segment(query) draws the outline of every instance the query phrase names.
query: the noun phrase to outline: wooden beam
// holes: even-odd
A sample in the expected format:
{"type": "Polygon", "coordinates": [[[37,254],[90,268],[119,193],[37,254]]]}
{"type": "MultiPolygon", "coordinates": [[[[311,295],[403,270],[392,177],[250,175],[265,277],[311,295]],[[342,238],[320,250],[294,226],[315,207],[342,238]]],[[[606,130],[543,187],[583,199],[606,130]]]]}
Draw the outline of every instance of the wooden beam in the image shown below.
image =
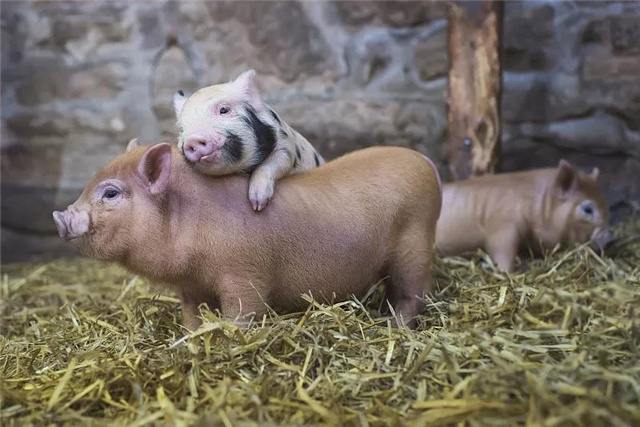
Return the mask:
{"type": "Polygon", "coordinates": [[[501,83],[500,50],[502,31],[502,19],[503,5],[501,1],[485,0],[481,1],[453,1],[449,3],[448,24],[449,58],[450,62],[449,69],[448,117],[449,133],[446,150],[450,171],[455,179],[463,179],[473,175],[480,175],[494,172],[500,156],[500,105],[501,83]]]}

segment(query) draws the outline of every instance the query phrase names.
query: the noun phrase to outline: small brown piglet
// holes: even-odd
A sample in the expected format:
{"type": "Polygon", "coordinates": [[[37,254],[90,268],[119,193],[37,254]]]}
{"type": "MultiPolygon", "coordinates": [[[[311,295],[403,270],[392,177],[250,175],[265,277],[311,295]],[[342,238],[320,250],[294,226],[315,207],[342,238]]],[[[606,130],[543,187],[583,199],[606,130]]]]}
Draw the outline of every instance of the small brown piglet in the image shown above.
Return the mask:
{"type": "Polygon", "coordinates": [[[106,261],[116,261],[133,272],[170,285],[182,300],[184,326],[192,330],[199,326],[198,306],[203,303],[242,324],[253,316],[261,317],[270,307],[279,312],[299,311],[307,306],[302,294],[309,293],[319,301],[338,301],[361,295],[380,279],[388,277],[386,297],[401,324],[414,325],[413,318],[423,310],[422,297],[429,291],[437,220],[440,212],[441,194],[437,172],[430,161],[417,152],[397,147],[375,147],[348,154],[317,169],[284,177],[276,190],[278,194],[270,208],[257,215],[246,202],[247,176],[212,177],[196,172],[176,149],[165,143],[147,147],[137,147],[134,139],[125,152],[97,172],[76,202],[65,211],[53,213],[60,236],[77,247],[82,254],[106,261]]]}
{"type": "Polygon", "coordinates": [[[442,213],[437,229],[437,251],[444,256],[459,255],[482,248],[489,254],[501,269],[511,272],[517,251],[530,249],[538,253],[560,245],[565,247],[590,241],[601,249],[612,240],[612,236],[608,228],[609,212],[597,182],[599,172],[596,167],[590,175],[578,170],[562,159],[557,168],[552,168],[477,177],[444,185],[442,213]]]}

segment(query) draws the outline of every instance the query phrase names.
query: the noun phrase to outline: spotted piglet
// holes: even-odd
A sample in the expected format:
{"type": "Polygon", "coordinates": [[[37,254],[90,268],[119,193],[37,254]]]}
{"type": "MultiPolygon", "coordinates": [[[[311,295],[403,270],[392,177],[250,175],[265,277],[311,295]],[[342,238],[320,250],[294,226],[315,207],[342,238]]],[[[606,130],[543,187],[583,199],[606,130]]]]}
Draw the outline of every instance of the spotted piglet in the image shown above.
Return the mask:
{"type": "Polygon", "coordinates": [[[174,106],[180,131],[178,147],[188,161],[199,171],[208,175],[223,175],[246,172],[251,174],[248,197],[254,211],[262,211],[273,196],[275,181],[288,174],[311,169],[324,164],[324,160],[304,137],[283,121],[274,110],[263,101],[255,82],[255,72],[250,70],[243,73],[234,81],[202,88],[187,98],[181,90],[174,95],[174,106]]]}

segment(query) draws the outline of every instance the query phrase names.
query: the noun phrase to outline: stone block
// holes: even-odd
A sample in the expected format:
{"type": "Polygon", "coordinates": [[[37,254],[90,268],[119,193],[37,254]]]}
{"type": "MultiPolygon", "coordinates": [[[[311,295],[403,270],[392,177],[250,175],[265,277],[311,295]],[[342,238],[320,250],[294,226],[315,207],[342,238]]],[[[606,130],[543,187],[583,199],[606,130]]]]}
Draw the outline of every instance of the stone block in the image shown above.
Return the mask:
{"type": "Polygon", "coordinates": [[[425,39],[420,41],[415,45],[414,52],[414,58],[416,70],[421,81],[428,81],[444,77],[447,77],[449,65],[448,52],[447,30],[446,28],[425,39]]]}
{"type": "Polygon", "coordinates": [[[436,1],[334,1],[334,4],[340,18],[346,25],[355,26],[359,26],[371,23],[382,23],[394,27],[410,27],[424,24],[437,19],[441,19],[446,17],[446,2],[436,1]]]}
{"type": "Polygon", "coordinates": [[[586,114],[591,108],[589,99],[584,95],[579,76],[559,72],[555,73],[521,73],[505,72],[503,76],[503,87],[501,103],[502,118],[506,123],[521,122],[543,122],[555,120],[560,120],[564,118],[586,114]]]}
{"type": "Polygon", "coordinates": [[[2,183],[18,183],[32,187],[44,185],[55,187],[59,181],[63,172],[62,168],[63,142],[59,140],[56,144],[45,139],[41,141],[35,138],[29,145],[22,140],[20,144],[16,144],[6,147],[0,153],[0,160],[2,176],[2,183]]]}
{"type": "Polygon", "coordinates": [[[601,80],[610,80],[623,79],[640,80],[640,75],[638,71],[640,68],[640,53],[632,56],[622,56],[612,55],[606,52],[602,52],[585,56],[582,72],[583,77],[586,81],[601,80]]]}
{"type": "Polygon", "coordinates": [[[319,151],[327,159],[332,159],[348,152],[375,145],[395,145],[413,148],[433,157],[440,162],[440,145],[444,139],[447,122],[444,103],[432,104],[426,102],[378,100],[344,100],[329,101],[297,101],[272,104],[284,120],[305,136],[319,151]]]}
{"type": "Polygon", "coordinates": [[[395,41],[387,31],[371,30],[369,31],[364,31],[350,39],[345,49],[346,55],[346,60],[350,71],[349,76],[353,83],[360,88],[365,87],[376,81],[385,80],[392,78],[389,74],[394,74],[397,79],[398,75],[391,69],[396,67],[402,56],[402,49],[395,41]]]}
{"type": "Polygon", "coordinates": [[[160,126],[163,139],[173,139],[175,135],[175,130],[176,118],[173,106],[173,95],[178,90],[182,90],[188,96],[192,94],[199,88],[191,67],[183,50],[177,46],[173,46],[162,53],[158,62],[154,69],[152,80],[153,82],[153,110],[160,126]]]}
{"type": "Polygon", "coordinates": [[[37,61],[33,61],[29,66],[21,67],[22,76],[16,90],[16,97],[19,104],[26,106],[33,106],[59,100],[84,99],[111,99],[116,97],[124,87],[128,76],[129,64],[118,61],[104,63],[83,67],[68,67],[61,60],[50,58],[44,58],[37,61]]]}
{"type": "Polygon", "coordinates": [[[31,110],[20,110],[4,118],[7,132],[20,143],[27,142],[34,138],[44,138],[67,137],[66,144],[72,144],[76,140],[85,138],[94,139],[98,136],[103,137],[105,136],[115,138],[127,131],[127,125],[121,114],[107,109],[102,110],[100,104],[93,104],[89,106],[74,106],[66,109],[42,108],[31,110]]]}
{"type": "Polygon", "coordinates": [[[618,54],[640,54],[640,14],[636,15],[616,16],[610,18],[611,44],[613,51],[618,54]]]}
{"type": "Polygon", "coordinates": [[[76,250],[70,245],[59,238],[57,234],[51,233],[31,233],[21,232],[3,227],[0,231],[1,239],[1,260],[2,264],[18,262],[42,262],[62,257],[75,257],[79,256],[76,250]]]}
{"type": "Polygon", "coordinates": [[[32,186],[2,181],[2,226],[14,230],[31,233],[54,233],[56,229],[52,217],[52,211],[63,209],[75,201],[80,194],[82,190],[62,190],[53,186],[32,186]]]}
{"type": "Polygon", "coordinates": [[[505,48],[512,48],[520,50],[533,48],[536,49],[545,43],[555,43],[554,39],[556,31],[555,24],[555,8],[553,4],[545,2],[506,2],[504,6],[503,41],[505,48]]]}
{"type": "MultiPolygon", "coordinates": [[[[199,16],[189,15],[192,24],[197,26],[210,19],[215,22],[215,29],[202,33],[202,37],[197,39],[206,56],[207,63],[211,65],[221,64],[225,74],[229,73],[229,68],[237,68],[240,63],[255,68],[259,71],[276,75],[283,81],[290,83],[304,76],[325,75],[335,71],[336,60],[321,33],[306,15],[303,7],[297,2],[290,1],[270,2],[210,2],[198,7],[202,8],[207,7],[210,13],[199,16]]],[[[212,77],[211,81],[217,81],[222,77],[221,73],[212,77]]]]}

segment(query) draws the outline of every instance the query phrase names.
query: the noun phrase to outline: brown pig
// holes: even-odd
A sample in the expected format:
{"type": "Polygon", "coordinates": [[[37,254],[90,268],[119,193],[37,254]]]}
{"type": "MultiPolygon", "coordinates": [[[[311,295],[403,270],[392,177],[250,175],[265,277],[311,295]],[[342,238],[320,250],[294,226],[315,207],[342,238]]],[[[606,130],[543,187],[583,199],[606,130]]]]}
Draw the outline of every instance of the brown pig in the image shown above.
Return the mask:
{"type": "Polygon", "coordinates": [[[242,324],[253,315],[261,317],[270,307],[279,312],[297,311],[307,307],[302,294],[309,293],[321,301],[338,301],[361,295],[378,280],[388,276],[386,298],[402,324],[408,324],[423,309],[422,296],[429,291],[436,225],[442,203],[437,172],[430,161],[417,152],[398,147],[375,147],[348,154],[317,169],[284,177],[276,190],[278,194],[270,208],[258,215],[245,201],[248,177],[236,175],[213,177],[196,172],[177,150],[166,143],[147,147],[136,147],[135,139],[123,154],[111,161],[92,178],[77,201],[65,211],[53,213],[60,236],[77,247],[82,254],[106,261],[116,261],[133,272],[167,284],[178,293],[182,301],[184,326],[193,330],[198,326],[198,306],[203,303],[242,324]]]}
{"type": "Polygon", "coordinates": [[[444,185],[442,214],[437,227],[437,251],[444,256],[459,255],[482,248],[488,253],[502,270],[511,271],[518,250],[530,249],[536,252],[552,248],[558,244],[565,247],[590,241],[602,248],[612,239],[608,228],[609,212],[597,182],[599,172],[596,167],[590,175],[578,170],[562,159],[557,168],[552,168],[477,177],[444,185]]]}

